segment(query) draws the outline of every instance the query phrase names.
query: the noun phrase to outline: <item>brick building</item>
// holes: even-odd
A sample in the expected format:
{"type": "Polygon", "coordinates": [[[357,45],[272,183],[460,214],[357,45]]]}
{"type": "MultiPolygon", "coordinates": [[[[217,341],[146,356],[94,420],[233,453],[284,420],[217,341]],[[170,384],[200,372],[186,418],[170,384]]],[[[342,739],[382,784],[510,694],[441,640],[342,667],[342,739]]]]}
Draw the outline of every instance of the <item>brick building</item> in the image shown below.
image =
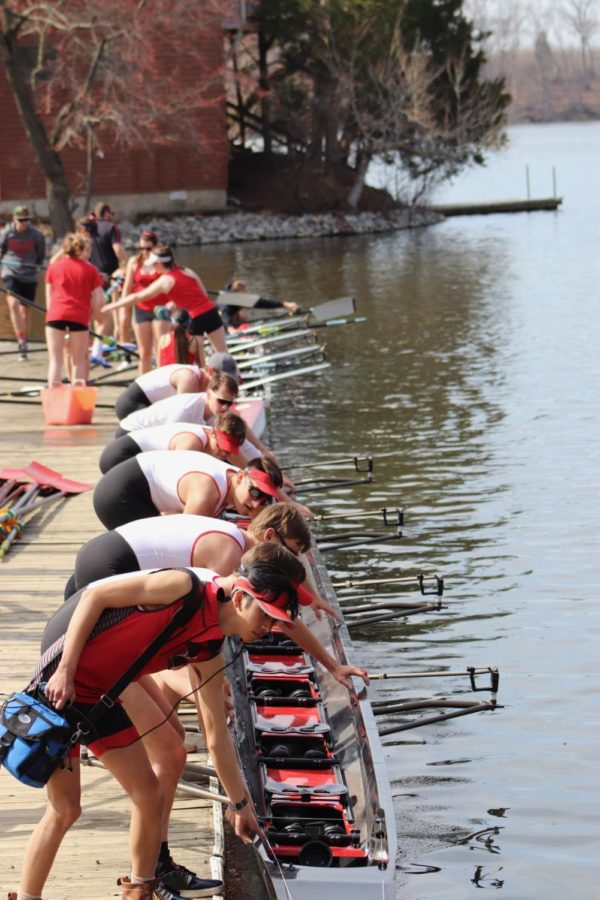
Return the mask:
{"type": "MultiPolygon", "coordinates": [[[[223,209],[226,203],[228,151],[227,126],[223,85],[214,85],[216,101],[200,113],[203,134],[207,137],[200,153],[183,146],[147,146],[137,149],[103,149],[103,154],[96,156],[94,164],[94,199],[107,200],[116,210],[121,220],[139,213],[180,213],[223,209]]],[[[0,119],[2,123],[2,140],[0,148],[0,220],[6,221],[16,203],[24,203],[42,218],[47,214],[44,176],[37,162],[24,129],[2,66],[0,64],[0,119]]],[[[232,19],[225,23],[214,21],[212,26],[206,28],[198,52],[197,78],[208,72],[214,82],[215,73],[224,70],[224,30],[232,27],[232,19]]],[[[60,153],[73,199],[78,201],[75,216],[84,213],[82,197],[86,166],[84,150],[67,148],[60,153]]]]}

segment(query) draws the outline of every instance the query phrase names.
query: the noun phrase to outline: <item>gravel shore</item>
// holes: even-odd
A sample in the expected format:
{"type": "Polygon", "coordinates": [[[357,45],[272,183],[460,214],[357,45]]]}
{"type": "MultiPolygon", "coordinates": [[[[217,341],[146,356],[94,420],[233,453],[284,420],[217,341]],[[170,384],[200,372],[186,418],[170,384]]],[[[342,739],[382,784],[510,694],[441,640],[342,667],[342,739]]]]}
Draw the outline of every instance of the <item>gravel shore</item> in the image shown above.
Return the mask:
{"type": "Polygon", "coordinates": [[[415,210],[397,210],[386,214],[368,212],[352,214],[344,213],[310,214],[298,216],[288,216],[265,213],[245,213],[239,212],[222,215],[186,216],[170,219],[156,217],[136,224],[119,222],[126,247],[134,247],[142,229],[149,228],[157,233],[162,242],[175,246],[278,239],[375,233],[425,226],[441,221],[442,216],[430,210],[415,210]]]}

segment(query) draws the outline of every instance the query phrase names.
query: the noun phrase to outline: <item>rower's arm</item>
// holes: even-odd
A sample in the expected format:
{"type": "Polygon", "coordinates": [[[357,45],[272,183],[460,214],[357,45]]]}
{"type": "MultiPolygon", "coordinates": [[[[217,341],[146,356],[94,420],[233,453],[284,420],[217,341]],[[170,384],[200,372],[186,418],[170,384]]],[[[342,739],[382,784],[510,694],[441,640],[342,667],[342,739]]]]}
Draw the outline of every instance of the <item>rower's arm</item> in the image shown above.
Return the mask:
{"type": "Polygon", "coordinates": [[[165,273],[143,290],[125,296],[118,301],[114,303],[107,304],[103,310],[104,312],[113,311],[119,308],[131,305],[137,302],[153,298],[169,292],[172,288],[174,284],[173,278],[165,273]]]}
{"type": "Polygon", "coordinates": [[[280,621],[277,623],[290,638],[332,674],[334,678],[348,688],[353,688],[348,676],[354,675],[361,678],[368,685],[368,676],[366,670],[353,666],[341,664],[331,656],[322,644],[302,622],[297,619],[290,625],[280,621]]]}
{"type": "Polygon", "coordinates": [[[260,831],[252,803],[237,761],[237,755],[227,723],[223,694],[223,672],[218,670],[223,668],[223,659],[221,655],[202,663],[195,663],[191,667],[201,687],[198,693],[199,703],[204,726],[207,748],[225,792],[232,803],[238,803],[244,798],[248,799],[248,804],[241,810],[231,813],[231,822],[238,836],[247,843],[251,841],[252,834],[260,831]]]}

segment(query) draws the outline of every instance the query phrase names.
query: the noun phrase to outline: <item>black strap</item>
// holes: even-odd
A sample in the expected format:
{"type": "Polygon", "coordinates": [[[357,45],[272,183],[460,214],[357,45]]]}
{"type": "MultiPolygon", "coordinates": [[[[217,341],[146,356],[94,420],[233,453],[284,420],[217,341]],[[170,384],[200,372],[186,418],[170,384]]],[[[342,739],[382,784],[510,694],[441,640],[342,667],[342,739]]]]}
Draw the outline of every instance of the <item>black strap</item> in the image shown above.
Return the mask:
{"type": "Polygon", "coordinates": [[[183,627],[191,620],[198,608],[197,597],[201,584],[197,575],[187,569],[180,569],[189,575],[192,581],[192,588],[183,599],[183,603],[166,626],[143,651],[140,655],[93,707],[86,716],[86,720],[93,723],[103,715],[107,708],[112,708],[117,698],[158,651],[164,643],[174,632],[183,627]]]}

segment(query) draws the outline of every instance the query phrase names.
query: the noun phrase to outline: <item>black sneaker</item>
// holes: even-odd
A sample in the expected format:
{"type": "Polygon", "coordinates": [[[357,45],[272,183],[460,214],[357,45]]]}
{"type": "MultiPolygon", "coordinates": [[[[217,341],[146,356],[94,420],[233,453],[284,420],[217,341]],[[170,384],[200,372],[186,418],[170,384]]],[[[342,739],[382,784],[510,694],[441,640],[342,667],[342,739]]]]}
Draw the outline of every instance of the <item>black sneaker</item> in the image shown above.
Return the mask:
{"type": "Polygon", "coordinates": [[[28,357],[28,344],[26,340],[21,340],[18,342],[19,358],[20,361],[27,361],[28,357]]]}
{"type": "Polygon", "coordinates": [[[184,866],[175,864],[169,871],[156,874],[160,882],[155,889],[155,896],[161,900],[175,900],[179,897],[188,898],[194,898],[211,897],[215,894],[220,894],[223,889],[223,882],[218,880],[200,878],[184,866]]]}

